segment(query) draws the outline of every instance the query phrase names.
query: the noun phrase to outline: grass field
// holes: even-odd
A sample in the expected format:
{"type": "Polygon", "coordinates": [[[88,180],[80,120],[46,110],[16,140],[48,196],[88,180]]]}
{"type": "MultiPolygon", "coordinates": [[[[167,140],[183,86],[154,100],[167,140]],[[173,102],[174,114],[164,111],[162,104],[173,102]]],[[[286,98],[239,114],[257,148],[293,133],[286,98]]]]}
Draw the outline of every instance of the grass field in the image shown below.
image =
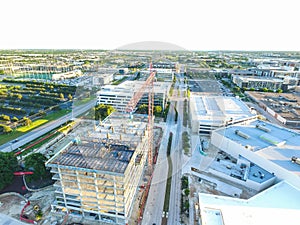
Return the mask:
{"type": "Polygon", "coordinates": [[[69,109],[64,109],[56,112],[50,113],[52,114],[47,115],[42,119],[45,119],[49,121],[49,122],[53,120],[55,120],[71,112],[73,110],[69,109]]]}
{"type": "MultiPolygon", "coordinates": [[[[23,128],[24,127],[16,128],[18,129],[12,131],[11,133],[7,134],[1,134],[0,137],[0,145],[4,144],[21,136],[28,132],[37,127],[36,125],[35,127],[31,129],[27,129],[27,131],[22,131],[18,130],[23,128]]],[[[62,109],[64,110],[57,111],[45,116],[44,118],[40,119],[41,120],[47,120],[47,122],[49,122],[57,119],[71,112],[71,110],[67,109],[62,109]]],[[[45,124],[44,122],[43,124],[45,124]]],[[[40,125],[42,125],[41,123],[40,125]]]]}
{"type": "Polygon", "coordinates": [[[1,134],[0,137],[0,145],[5,144],[5,143],[15,139],[24,134],[24,133],[18,131],[14,131],[8,134],[1,134]]]}
{"type": "Polygon", "coordinates": [[[91,97],[82,99],[83,100],[78,100],[74,101],[74,104],[73,102],[74,106],[77,106],[87,103],[92,100],[96,98],[92,96],[91,97]]]}
{"type": "Polygon", "coordinates": [[[24,126],[17,128],[17,131],[24,132],[22,133],[27,132],[44,124],[48,122],[48,120],[44,119],[39,119],[33,122],[28,126],[24,126]]]}

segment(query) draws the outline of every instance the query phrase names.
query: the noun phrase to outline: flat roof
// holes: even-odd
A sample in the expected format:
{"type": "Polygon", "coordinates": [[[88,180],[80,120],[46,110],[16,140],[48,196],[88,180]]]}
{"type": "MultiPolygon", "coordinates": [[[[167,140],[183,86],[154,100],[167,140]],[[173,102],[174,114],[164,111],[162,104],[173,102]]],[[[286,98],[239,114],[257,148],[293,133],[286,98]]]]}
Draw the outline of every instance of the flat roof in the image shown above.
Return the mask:
{"type": "Polygon", "coordinates": [[[283,83],[284,81],[280,79],[271,77],[260,77],[246,76],[232,75],[235,77],[244,81],[260,81],[275,82],[283,83]]]}
{"type": "MultiPolygon", "coordinates": [[[[98,93],[97,92],[98,95],[103,94],[107,94],[109,93],[114,94],[118,94],[123,93],[127,95],[133,95],[133,93],[137,91],[144,85],[145,81],[126,81],[118,85],[104,85],[98,93]]],[[[167,82],[153,82],[154,93],[167,93],[169,90],[171,86],[171,83],[167,82]]],[[[148,88],[147,88],[143,91],[148,92],[148,88]]]]}
{"type": "Polygon", "coordinates": [[[275,116],[275,112],[276,113],[285,119],[289,121],[300,121],[299,117],[300,115],[300,96],[296,94],[292,93],[283,93],[261,92],[254,92],[248,91],[247,94],[258,102],[262,103],[269,108],[274,111],[273,116],[275,116]]]}
{"type": "MultiPolygon", "coordinates": [[[[126,89],[134,89],[132,90],[137,91],[144,85],[145,81],[126,81],[122,83],[117,86],[126,89]]],[[[153,84],[154,92],[157,93],[163,93],[167,92],[170,88],[171,87],[171,83],[169,82],[164,82],[154,81],[153,84]]],[[[148,88],[146,88],[145,90],[146,92],[148,88]]]]}
{"type": "Polygon", "coordinates": [[[95,121],[84,121],[84,125],[79,127],[68,137],[69,139],[68,143],[64,143],[58,151],[46,164],[50,166],[64,166],[76,170],[90,170],[94,172],[109,172],[123,174],[132,158],[135,151],[139,144],[143,141],[146,134],[147,116],[143,115],[135,115],[131,120],[127,114],[126,114],[114,112],[103,121],[98,127],[95,125],[95,121]]]}
{"type": "Polygon", "coordinates": [[[246,200],[222,196],[217,196],[209,194],[199,193],[199,203],[201,212],[202,224],[213,225],[217,225],[221,224],[228,225],[248,225],[253,224],[258,225],[273,224],[271,225],[294,224],[299,224],[300,204],[300,190],[286,182],[283,181],[246,200]],[[211,216],[212,212],[216,215],[211,216]]]}
{"type": "MultiPolygon", "coordinates": [[[[248,179],[253,181],[257,183],[262,183],[274,177],[274,174],[270,173],[264,169],[259,166],[255,164],[252,165],[246,169],[244,168],[240,168],[240,166],[235,163],[233,163],[229,160],[221,159],[217,160],[214,160],[210,166],[211,169],[218,171],[227,175],[230,176],[233,174],[235,174],[241,177],[243,179],[239,179],[245,181],[248,179]],[[263,175],[263,176],[260,175],[264,174],[263,175]]],[[[248,161],[250,160],[244,159],[248,161]]]]}
{"type": "Polygon", "coordinates": [[[55,164],[61,166],[66,166],[73,167],[73,169],[87,169],[101,171],[107,171],[117,173],[124,173],[133,155],[134,151],[129,149],[129,147],[125,145],[120,145],[110,144],[108,145],[100,143],[95,143],[83,141],[78,144],[72,144],[68,147],[62,151],[55,157],[50,160],[47,164],[55,164]]]}
{"type": "Polygon", "coordinates": [[[212,124],[222,124],[232,119],[235,120],[240,120],[252,117],[254,116],[249,109],[246,104],[239,99],[234,97],[218,96],[206,96],[196,95],[192,93],[191,94],[190,100],[192,108],[192,113],[201,123],[212,124]]]}
{"type": "Polygon", "coordinates": [[[246,125],[234,125],[223,128],[218,129],[216,132],[233,141],[238,143],[243,146],[261,156],[286,169],[290,171],[295,173],[300,176],[300,165],[295,164],[290,162],[292,156],[300,157],[300,133],[283,127],[281,127],[264,121],[256,120],[251,122],[246,125]],[[245,138],[235,133],[237,130],[246,135],[249,138],[245,138]],[[256,127],[258,125],[264,128],[267,132],[256,127]]]}

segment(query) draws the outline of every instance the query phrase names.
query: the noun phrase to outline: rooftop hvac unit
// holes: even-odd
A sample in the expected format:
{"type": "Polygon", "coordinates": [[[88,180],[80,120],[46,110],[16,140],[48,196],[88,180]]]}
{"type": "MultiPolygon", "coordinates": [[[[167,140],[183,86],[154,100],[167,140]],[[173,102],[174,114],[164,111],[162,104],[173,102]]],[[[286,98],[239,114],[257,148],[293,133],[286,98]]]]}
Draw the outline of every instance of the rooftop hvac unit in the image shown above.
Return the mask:
{"type": "Polygon", "coordinates": [[[300,158],[293,156],[291,159],[292,162],[297,164],[300,165],[300,158]]]}
{"type": "Polygon", "coordinates": [[[257,128],[266,132],[270,132],[272,130],[268,128],[258,124],[257,123],[256,128],[257,128]]]}
{"type": "Polygon", "coordinates": [[[254,147],[250,145],[246,145],[245,148],[252,151],[254,150],[254,147]]]}
{"type": "Polygon", "coordinates": [[[249,139],[250,138],[249,135],[246,134],[238,130],[235,130],[235,134],[246,139],[249,139]]]}

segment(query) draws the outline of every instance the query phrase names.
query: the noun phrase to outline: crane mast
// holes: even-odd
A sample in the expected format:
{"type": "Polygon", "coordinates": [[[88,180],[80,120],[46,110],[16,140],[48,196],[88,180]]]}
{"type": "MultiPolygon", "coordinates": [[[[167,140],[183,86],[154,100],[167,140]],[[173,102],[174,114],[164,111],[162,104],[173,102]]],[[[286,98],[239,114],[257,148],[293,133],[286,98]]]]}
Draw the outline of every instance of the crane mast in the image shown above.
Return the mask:
{"type": "Polygon", "coordinates": [[[150,169],[152,169],[153,157],[152,152],[153,154],[153,121],[154,101],[154,87],[153,83],[156,72],[152,70],[152,64],[150,64],[150,72],[149,76],[140,89],[136,92],[128,103],[125,109],[126,112],[132,114],[135,110],[136,106],[144,94],[147,88],[148,90],[148,123],[147,127],[148,135],[148,155],[147,153],[148,159],[148,165],[150,169]]]}

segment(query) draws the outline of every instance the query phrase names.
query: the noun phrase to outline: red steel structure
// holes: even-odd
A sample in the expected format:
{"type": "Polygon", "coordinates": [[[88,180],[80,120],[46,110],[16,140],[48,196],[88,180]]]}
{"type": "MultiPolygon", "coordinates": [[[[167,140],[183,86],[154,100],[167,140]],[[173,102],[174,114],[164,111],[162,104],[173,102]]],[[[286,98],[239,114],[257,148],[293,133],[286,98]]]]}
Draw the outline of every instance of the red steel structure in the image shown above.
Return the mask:
{"type": "Polygon", "coordinates": [[[138,103],[144,94],[147,89],[148,89],[148,124],[147,128],[148,132],[148,165],[150,169],[152,169],[153,159],[152,153],[153,151],[153,124],[154,94],[154,89],[153,82],[155,77],[156,71],[152,71],[152,65],[150,62],[150,72],[149,76],[140,89],[136,92],[128,103],[125,109],[126,112],[131,114],[135,111],[137,103],[138,103]]]}

